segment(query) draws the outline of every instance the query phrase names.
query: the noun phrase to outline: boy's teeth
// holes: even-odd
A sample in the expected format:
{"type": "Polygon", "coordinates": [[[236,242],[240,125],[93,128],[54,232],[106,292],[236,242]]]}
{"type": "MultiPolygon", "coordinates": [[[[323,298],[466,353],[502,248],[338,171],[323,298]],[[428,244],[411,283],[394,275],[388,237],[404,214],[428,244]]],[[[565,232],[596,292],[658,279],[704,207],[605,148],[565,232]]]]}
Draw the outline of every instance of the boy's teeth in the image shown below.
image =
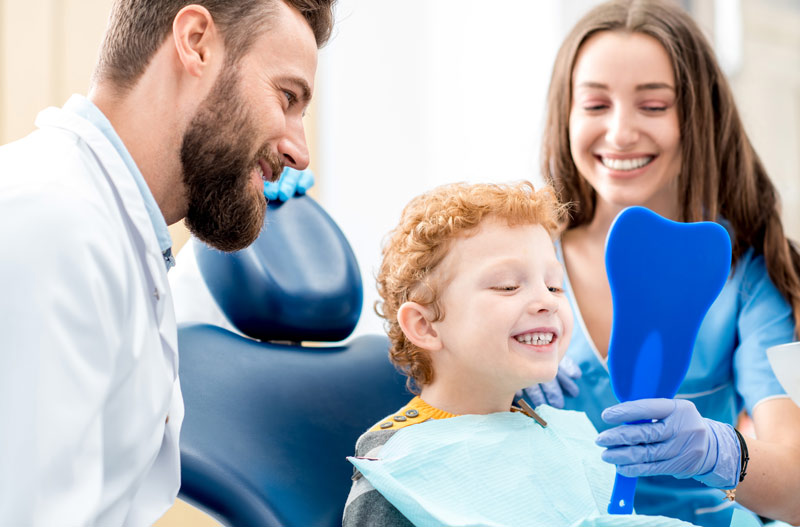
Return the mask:
{"type": "Polygon", "coordinates": [[[651,155],[646,157],[627,159],[616,159],[601,157],[602,164],[608,168],[615,170],[627,171],[636,169],[646,165],[653,159],[651,155]]]}
{"type": "Polygon", "coordinates": [[[526,344],[539,345],[543,345],[548,344],[553,341],[554,334],[549,332],[545,333],[528,333],[515,337],[517,341],[526,344]]]}

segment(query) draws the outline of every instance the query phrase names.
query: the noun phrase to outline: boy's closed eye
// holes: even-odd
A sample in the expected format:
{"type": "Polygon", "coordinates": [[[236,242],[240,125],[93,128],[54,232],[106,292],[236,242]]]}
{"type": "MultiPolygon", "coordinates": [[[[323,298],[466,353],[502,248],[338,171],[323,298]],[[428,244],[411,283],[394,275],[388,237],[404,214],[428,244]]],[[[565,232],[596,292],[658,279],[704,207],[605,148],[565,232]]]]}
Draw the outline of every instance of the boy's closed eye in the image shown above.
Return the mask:
{"type": "Polygon", "coordinates": [[[507,285],[499,285],[491,286],[490,289],[498,291],[507,292],[511,292],[515,291],[519,289],[519,285],[509,284],[505,284],[507,285]]]}

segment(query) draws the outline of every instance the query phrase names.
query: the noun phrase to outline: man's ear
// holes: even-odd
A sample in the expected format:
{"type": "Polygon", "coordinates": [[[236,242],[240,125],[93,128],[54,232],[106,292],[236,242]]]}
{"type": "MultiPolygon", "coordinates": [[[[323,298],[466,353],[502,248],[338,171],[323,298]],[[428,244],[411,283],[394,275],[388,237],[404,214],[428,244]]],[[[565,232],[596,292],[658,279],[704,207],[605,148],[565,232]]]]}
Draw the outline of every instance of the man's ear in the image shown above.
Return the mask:
{"type": "Polygon", "coordinates": [[[203,6],[193,4],[184,7],[178,12],[173,21],[172,35],[177,56],[186,71],[192,76],[200,77],[211,63],[212,56],[216,59],[217,53],[222,58],[222,40],[209,11],[203,6]]]}
{"type": "Polygon", "coordinates": [[[430,351],[436,351],[442,348],[442,343],[433,325],[433,313],[431,309],[414,302],[405,302],[399,308],[397,314],[398,323],[406,336],[412,343],[420,348],[430,351]]]}

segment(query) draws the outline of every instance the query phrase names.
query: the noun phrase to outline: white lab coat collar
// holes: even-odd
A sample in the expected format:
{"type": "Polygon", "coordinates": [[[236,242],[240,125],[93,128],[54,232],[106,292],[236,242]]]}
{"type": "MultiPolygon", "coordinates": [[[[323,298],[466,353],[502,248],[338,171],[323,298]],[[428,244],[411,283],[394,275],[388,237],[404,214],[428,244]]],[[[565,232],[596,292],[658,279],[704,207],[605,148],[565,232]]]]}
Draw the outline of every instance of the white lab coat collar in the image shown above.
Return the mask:
{"type": "Polygon", "coordinates": [[[90,122],[74,113],[53,107],[42,110],[34,123],[41,128],[48,127],[61,128],[77,135],[83,139],[96,156],[114,190],[117,197],[123,204],[123,209],[135,230],[132,234],[138,241],[139,248],[144,252],[143,259],[149,272],[159,328],[165,343],[164,352],[173,367],[173,378],[177,378],[178,370],[177,339],[173,306],[167,278],[167,271],[163,263],[163,256],[159,250],[159,244],[140,192],[124,161],[106,136],[90,122]],[[163,318],[168,313],[171,324],[163,318]]]}

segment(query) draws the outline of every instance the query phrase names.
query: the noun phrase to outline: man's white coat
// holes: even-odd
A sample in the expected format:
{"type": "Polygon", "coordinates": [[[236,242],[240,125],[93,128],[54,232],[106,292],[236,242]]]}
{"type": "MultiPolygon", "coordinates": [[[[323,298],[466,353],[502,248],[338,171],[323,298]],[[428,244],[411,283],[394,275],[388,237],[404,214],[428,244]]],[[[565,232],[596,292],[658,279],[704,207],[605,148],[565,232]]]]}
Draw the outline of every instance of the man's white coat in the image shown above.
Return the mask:
{"type": "Polygon", "coordinates": [[[172,505],[180,484],[178,438],[183,415],[183,403],[178,380],[177,331],[165,265],[143,198],[123,160],[103,133],[81,117],[62,109],[50,108],[38,115],[36,132],[0,149],[0,525],[151,525],[172,505]]]}

